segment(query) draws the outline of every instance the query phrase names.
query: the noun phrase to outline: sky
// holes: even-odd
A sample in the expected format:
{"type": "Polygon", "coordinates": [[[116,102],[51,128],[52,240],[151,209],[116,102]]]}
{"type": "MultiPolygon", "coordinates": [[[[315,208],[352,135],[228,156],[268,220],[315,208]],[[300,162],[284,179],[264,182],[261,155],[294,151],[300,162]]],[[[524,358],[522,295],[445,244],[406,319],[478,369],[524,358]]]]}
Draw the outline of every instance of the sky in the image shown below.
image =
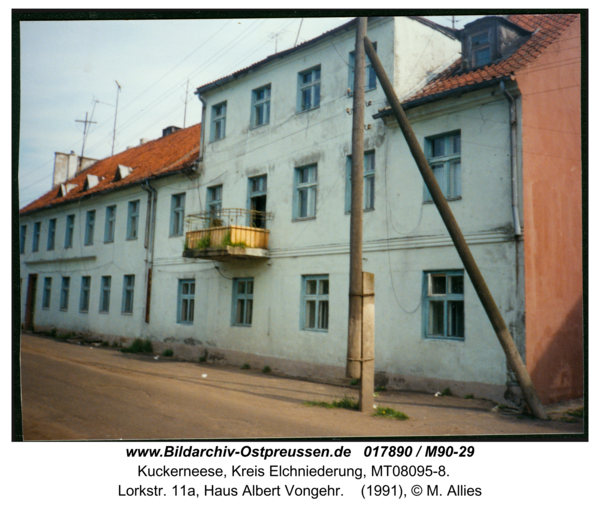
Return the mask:
{"type": "MultiPolygon", "coordinates": [[[[82,152],[86,114],[88,121],[84,153],[86,157],[102,159],[111,155],[117,98],[117,126],[114,138],[114,154],[139,144],[142,138],[155,139],[162,135],[162,128],[173,125],[186,128],[201,121],[201,103],[193,93],[198,87],[261,60],[269,55],[313,38],[346,22],[352,18],[325,18],[190,19],[166,20],[22,21],[20,25],[20,87],[19,208],[23,207],[51,189],[55,152],[82,152]]],[[[455,20],[457,29],[479,16],[457,15],[455,20]]],[[[437,23],[452,26],[452,16],[426,16],[437,23]]]]}

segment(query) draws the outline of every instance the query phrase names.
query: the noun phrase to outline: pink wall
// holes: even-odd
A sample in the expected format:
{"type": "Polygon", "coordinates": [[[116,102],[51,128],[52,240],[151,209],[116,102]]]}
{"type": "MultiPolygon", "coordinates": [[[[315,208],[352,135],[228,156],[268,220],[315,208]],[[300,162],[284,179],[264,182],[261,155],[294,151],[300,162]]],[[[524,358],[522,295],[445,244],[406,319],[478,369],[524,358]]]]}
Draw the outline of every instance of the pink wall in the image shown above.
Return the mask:
{"type": "Polygon", "coordinates": [[[527,367],[543,402],[547,403],[583,396],[582,211],[580,68],[581,57],[580,38],[580,22],[576,19],[557,41],[545,50],[535,63],[515,74],[522,95],[524,239],[525,255],[526,357],[527,367]]]}

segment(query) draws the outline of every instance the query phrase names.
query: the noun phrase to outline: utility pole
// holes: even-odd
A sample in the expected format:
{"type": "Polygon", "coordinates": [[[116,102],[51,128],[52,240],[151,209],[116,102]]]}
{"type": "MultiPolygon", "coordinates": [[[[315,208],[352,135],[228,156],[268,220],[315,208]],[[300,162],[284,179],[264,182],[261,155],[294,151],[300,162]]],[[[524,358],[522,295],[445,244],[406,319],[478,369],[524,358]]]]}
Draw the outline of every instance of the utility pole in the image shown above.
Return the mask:
{"type": "Polygon", "coordinates": [[[533,415],[539,419],[546,420],[547,416],[536,390],[517,349],[513,339],[464,237],[448,203],[435,177],[411,126],[370,40],[365,37],[364,42],[369,59],[385,94],[413,157],[460,257],[466,271],[504,351],[510,366],[514,371],[526,401],[533,415]]]}
{"type": "Polygon", "coordinates": [[[183,127],[185,130],[186,125],[186,121],[187,103],[188,97],[189,81],[189,77],[187,81],[186,92],[185,101],[184,112],[183,127]]]}
{"type": "Polygon", "coordinates": [[[350,251],[349,304],[347,366],[346,373],[349,378],[361,378],[360,407],[362,412],[372,411],[373,405],[373,377],[364,377],[363,369],[367,360],[372,370],[373,366],[372,353],[370,359],[366,359],[363,344],[363,293],[362,249],[363,235],[364,140],[364,116],[365,58],[364,41],[367,29],[367,17],[359,17],[357,21],[355,50],[353,105],[352,143],[351,192],[350,251]]]}
{"type": "Polygon", "coordinates": [[[115,83],[116,83],[118,88],[117,91],[117,95],[115,112],[115,116],[113,132],[113,138],[112,145],[111,156],[114,155],[114,148],[116,133],[117,118],[118,106],[119,93],[121,89],[121,88],[117,81],[115,79],[115,83]]]}

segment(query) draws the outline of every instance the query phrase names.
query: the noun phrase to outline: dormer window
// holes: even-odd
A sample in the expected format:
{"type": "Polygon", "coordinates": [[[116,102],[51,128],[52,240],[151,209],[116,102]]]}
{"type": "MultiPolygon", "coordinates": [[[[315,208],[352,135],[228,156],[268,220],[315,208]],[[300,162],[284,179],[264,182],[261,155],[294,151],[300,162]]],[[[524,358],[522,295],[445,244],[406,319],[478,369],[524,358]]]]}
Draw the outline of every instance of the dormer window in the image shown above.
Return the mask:
{"type": "Polygon", "coordinates": [[[473,67],[480,67],[492,62],[492,53],[490,31],[486,30],[470,36],[471,56],[473,67]]]}
{"type": "Polygon", "coordinates": [[[77,186],[78,185],[69,183],[67,184],[61,184],[59,189],[58,196],[59,197],[63,197],[67,195],[70,191],[77,187],[77,186]]]}
{"type": "Polygon", "coordinates": [[[87,191],[95,186],[99,183],[99,179],[98,176],[92,175],[87,175],[83,186],[83,191],[87,191]]]}
{"type": "Polygon", "coordinates": [[[125,178],[129,175],[130,175],[133,170],[131,167],[128,167],[120,164],[117,166],[117,170],[115,174],[114,182],[117,182],[125,178]]]}

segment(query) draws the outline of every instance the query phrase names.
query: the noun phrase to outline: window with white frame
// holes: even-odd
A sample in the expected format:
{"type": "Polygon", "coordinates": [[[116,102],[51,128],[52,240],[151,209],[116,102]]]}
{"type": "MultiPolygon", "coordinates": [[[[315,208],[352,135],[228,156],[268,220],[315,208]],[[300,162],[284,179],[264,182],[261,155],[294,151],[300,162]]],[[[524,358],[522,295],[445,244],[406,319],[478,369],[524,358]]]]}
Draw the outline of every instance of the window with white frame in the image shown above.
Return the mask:
{"type": "Polygon", "coordinates": [[[128,203],[128,215],[127,228],[126,239],[129,240],[137,239],[138,235],[139,216],[140,210],[140,200],[136,200],[128,203]]]}
{"type": "Polygon", "coordinates": [[[216,141],[221,139],[225,137],[226,131],[226,116],[227,102],[225,101],[212,107],[211,137],[211,141],[216,141]]]}
{"type": "Polygon", "coordinates": [[[270,121],[270,110],[271,84],[267,85],[252,91],[252,102],[251,125],[252,127],[256,127],[268,124],[270,121]]]}
{"type": "Polygon", "coordinates": [[[70,282],[70,277],[62,277],[62,282],[60,298],[60,311],[67,311],[69,302],[70,282]]]}
{"type": "Polygon", "coordinates": [[[135,281],[135,275],[124,275],[123,288],[122,311],[123,314],[132,314],[133,312],[134,293],[135,281]]]}
{"type": "MultiPolygon", "coordinates": [[[[365,91],[367,91],[375,89],[377,84],[376,74],[367,55],[365,55],[365,91]]],[[[353,94],[354,89],[355,63],[355,53],[353,50],[349,55],[349,76],[348,87],[353,94]]],[[[377,48],[376,41],[373,45],[376,50],[377,48]]]]}
{"type": "Polygon", "coordinates": [[[183,324],[193,324],[194,318],[195,296],[195,280],[179,280],[178,299],[177,322],[183,324]]]}
{"type": "Polygon", "coordinates": [[[80,304],[80,312],[88,312],[89,310],[90,297],[91,287],[91,276],[82,276],[81,281],[80,304]]]}
{"type": "Polygon", "coordinates": [[[116,205],[106,207],[105,227],[105,231],[104,242],[109,243],[114,242],[115,231],[116,215],[116,205]]]}
{"type": "Polygon", "coordinates": [[[74,227],[75,221],[75,215],[68,215],[66,219],[65,241],[64,246],[66,248],[72,248],[73,246],[74,227]]]}
{"type": "Polygon", "coordinates": [[[41,226],[41,222],[36,222],[35,224],[34,222],[33,233],[33,237],[32,252],[35,252],[39,251],[39,245],[41,226]]]}
{"type": "Polygon", "coordinates": [[[232,325],[249,326],[252,324],[253,302],[253,278],[235,278],[233,281],[233,296],[232,319],[232,325]]]}
{"type": "Polygon", "coordinates": [[[301,326],[303,330],[318,331],[327,331],[329,318],[329,275],[308,275],[302,277],[302,303],[303,307],[301,311],[301,326]]]}
{"type": "MultiPolygon", "coordinates": [[[[364,154],[363,179],[363,207],[364,211],[374,210],[375,194],[375,151],[371,151],[364,154]]],[[[352,156],[347,156],[346,181],[345,212],[349,213],[351,209],[351,187],[352,165],[352,156]]]]}
{"type": "Polygon", "coordinates": [[[21,225],[20,228],[20,254],[24,254],[25,252],[26,235],[27,225],[21,225]]]}
{"type": "Polygon", "coordinates": [[[43,309],[48,309],[50,308],[51,300],[51,294],[52,278],[50,277],[45,277],[44,280],[42,306],[43,309]]]}
{"type": "Polygon", "coordinates": [[[317,181],[317,164],[295,169],[294,211],[293,220],[313,218],[316,217],[317,181]]]}
{"type": "Polygon", "coordinates": [[[221,221],[222,202],[223,186],[220,185],[207,188],[207,206],[210,218],[210,227],[219,225],[219,221],[221,221]]]}
{"type": "Polygon", "coordinates": [[[57,220],[55,219],[50,219],[49,221],[48,230],[47,249],[48,251],[53,250],[54,250],[55,246],[56,226],[57,220]]]}
{"type": "Polygon", "coordinates": [[[464,271],[460,270],[434,271],[424,273],[423,304],[423,325],[425,338],[457,340],[465,340],[464,295],[464,271]]]}
{"type": "Polygon", "coordinates": [[[298,107],[299,111],[304,111],[320,107],[321,72],[321,67],[319,66],[299,73],[298,77],[299,83],[299,90],[298,107]]]}
{"type": "Polygon", "coordinates": [[[184,228],[185,206],[185,200],[187,194],[183,193],[172,195],[171,206],[171,215],[170,232],[170,236],[179,236],[183,235],[184,228]]]}
{"type": "MultiPolygon", "coordinates": [[[[461,136],[460,131],[430,138],[426,140],[427,157],[429,164],[440,187],[444,195],[448,200],[461,198],[461,136]]],[[[431,202],[432,198],[426,186],[424,188],[424,202],[431,202]]]]}
{"type": "Polygon", "coordinates": [[[110,306],[111,282],[111,276],[102,276],[101,281],[100,309],[99,309],[101,313],[108,313],[110,306]]]}
{"type": "Polygon", "coordinates": [[[91,210],[86,212],[86,219],[84,241],[84,245],[88,246],[93,245],[94,237],[95,220],[96,210],[91,210]]]}

